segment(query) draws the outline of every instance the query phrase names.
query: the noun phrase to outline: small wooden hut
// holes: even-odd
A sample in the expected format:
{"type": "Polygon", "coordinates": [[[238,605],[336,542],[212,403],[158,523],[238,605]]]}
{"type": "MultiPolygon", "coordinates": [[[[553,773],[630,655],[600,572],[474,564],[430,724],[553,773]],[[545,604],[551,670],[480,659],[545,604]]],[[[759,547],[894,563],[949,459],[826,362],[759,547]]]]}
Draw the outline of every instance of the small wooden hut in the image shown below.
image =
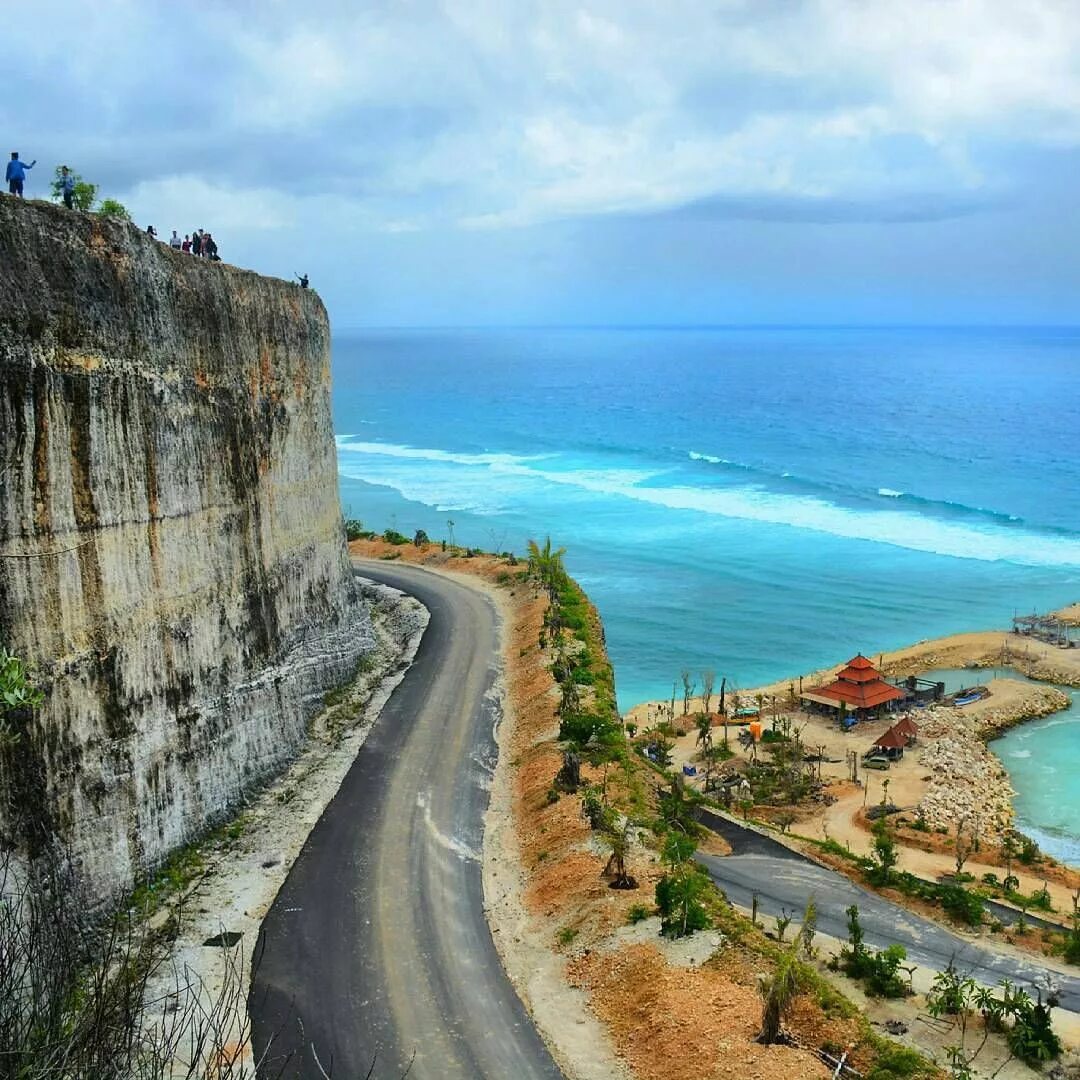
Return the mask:
{"type": "Polygon", "coordinates": [[[908,716],[903,716],[895,725],[894,723],[892,730],[896,731],[905,737],[908,746],[915,744],[918,738],[918,727],[912,719],[908,716]]]}
{"type": "Polygon", "coordinates": [[[891,761],[898,760],[903,757],[903,752],[908,743],[907,737],[894,727],[890,728],[877,739],[873,745],[873,753],[882,753],[891,761]]]}

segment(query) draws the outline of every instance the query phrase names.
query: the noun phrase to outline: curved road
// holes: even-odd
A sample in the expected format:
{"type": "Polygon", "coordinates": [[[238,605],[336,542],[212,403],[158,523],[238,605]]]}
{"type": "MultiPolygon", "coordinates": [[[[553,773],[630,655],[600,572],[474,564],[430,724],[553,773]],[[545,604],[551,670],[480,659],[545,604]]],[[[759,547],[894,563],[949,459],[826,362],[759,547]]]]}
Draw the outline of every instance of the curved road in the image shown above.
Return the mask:
{"type": "Polygon", "coordinates": [[[414,662],[386,704],[338,792],[312,832],[261,927],[250,1003],[254,1048],[260,1077],[321,1080],[324,1074],[345,1080],[364,1077],[372,1063],[375,1080],[397,1080],[411,1064],[409,1080],[561,1080],[561,1076],[503,970],[484,915],[480,857],[483,816],[497,750],[493,732],[499,715],[491,694],[498,648],[495,611],[484,595],[421,569],[358,561],[362,575],[409,593],[426,606],[431,615],[414,662]]]}
{"type": "Polygon", "coordinates": [[[848,938],[846,908],[856,903],[867,943],[879,949],[895,942],[904,945],[910,962],[934,971],[944,970],[952,959],[958,971],[992,987],[1005,977],[1033,992],[1040,988],[1045,996],[1047,974],[1059,988],[1061,1007],[1080,1013],[1080,978],[1051,969],[1013,953],[996,952],[857,885],[848,878],[802,857],[774,840],[717,815],[702,814],[702,822],[722,835],[732,846],[732,854],[720,857],[699,853],[695,856],[732,903],[750,910],[754,893],[758,895],[760,914],[767,916],[780,915],[785,908],[798,922],[811,895],[816,900],[818,930],[842,941],[848,938]]]}

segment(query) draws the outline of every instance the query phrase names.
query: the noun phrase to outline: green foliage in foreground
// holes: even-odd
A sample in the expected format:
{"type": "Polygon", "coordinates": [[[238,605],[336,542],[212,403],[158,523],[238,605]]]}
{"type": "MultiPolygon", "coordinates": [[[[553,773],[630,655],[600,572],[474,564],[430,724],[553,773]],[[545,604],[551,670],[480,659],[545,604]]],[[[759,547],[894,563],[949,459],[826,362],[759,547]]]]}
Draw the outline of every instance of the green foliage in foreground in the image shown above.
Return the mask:
{"type": "Polygon", "coordinates": [[[656,903],[661,915],[661,933],[670,938],[678,938],[709,927],[710,920],[703,901],[710,882],[706,872],[697,864],[691,861],[676,865],[656,883],[655,894],[656,903]]]}
{"type": "Polygon", "coordinates": [[[882,950],[875,950],[865,945],[857,905],[852,905],[846,909],[848,917],[849,943],[842,950],[838,959],[838,967],[850,977],[863,982],[868,994],[874,997],[897,998],[904,996],[909,992],[899,974],[901,964],[906,958],[906,950],[900,944],[893,944],[882,950]]]}
{"type": "Polygon", "coordinates": [[[927,1011],[934,1017],[956,1017],[960,1040],[959,1045],[949,1048],[953,1077],[972,1076],[971,1065],[982,1049],[985,1037],[971,1051],[965,1045],[969,1015],[977,1012],[981,1016],[984,1032],[1003,1031],[1011,1053],[1034,1069],[1059,1056],[1061,1049],[1060,1041],[1053,1030],[1050,1012],[1051,1003],[1033,1000],[1023,989],[1013,986],[1009,980],[1002,980],[995,990],[979,986],[971,977],[961,976],[952,965],[938,974],[927,997],[927,1011]]]}
{"type": "Polygon", "coordinates": [[[915,1050],[886,1040],[880,1039],[875,1047],[877,1054],[876,1061],[864,1080],[908,1080],[935,1075],[938,1071],[931,1065],[915,1050]]]}
{"type": "Polygon", "coordinates": [[[21,728],[15,723],[15,714],[21,714],[39,706],[45,700],[42,691],[33,685],[28,667],[23,660],[9,652],[6,647],[0,645],[0,745],[17,742],[21,737],[21,728]]]}

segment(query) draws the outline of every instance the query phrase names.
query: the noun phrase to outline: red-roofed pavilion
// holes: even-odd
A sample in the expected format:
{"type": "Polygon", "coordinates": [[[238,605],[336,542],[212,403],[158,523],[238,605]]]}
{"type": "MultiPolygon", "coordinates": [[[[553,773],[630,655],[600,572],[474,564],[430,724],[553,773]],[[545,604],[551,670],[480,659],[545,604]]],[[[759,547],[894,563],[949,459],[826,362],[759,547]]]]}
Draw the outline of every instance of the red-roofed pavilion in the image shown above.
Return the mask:
{"type": "Polygon", "coordinates": [[[903,716],[892,728],[905,737],[909,745],[917,741],[918,735],[918,727],[912,719],[908,716],[903,716]]]}
{"type": "Polygon", "coordinates": [[[905,696],[903,691],[886,682],[871,662],[860,654],[850,660],[834,682],[826,686],[813,688],[802,695],[805,700],[837,710],[844,704],[850,712],[864,716],[876,712],[882,708],[890,708],[905,696]]]}
{"type": "Polygon", "coordinates": [[[883,750],[890,759],[902,757],[904,748],[908,745],[907,737],[893,726],[881,735],[873,744],[875,748],[883,750]]]}

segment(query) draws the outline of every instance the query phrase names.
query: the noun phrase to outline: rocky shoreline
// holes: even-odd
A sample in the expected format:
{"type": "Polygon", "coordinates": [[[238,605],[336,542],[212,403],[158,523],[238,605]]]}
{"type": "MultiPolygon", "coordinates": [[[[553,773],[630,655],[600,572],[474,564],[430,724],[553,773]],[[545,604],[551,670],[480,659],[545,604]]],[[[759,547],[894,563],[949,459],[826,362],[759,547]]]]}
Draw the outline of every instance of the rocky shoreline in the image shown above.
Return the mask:
{"type": "Polygon", "coordinates": [[[998,837],[1012,827],[1014,818],[1013,798],[1015,794],[1001,760],[988,748],[988,742],[1019,724],[1059,712],[1070,704],[1069,696],[1054,687],[1035,687],[1004,679],[991,681],[989,698],[968,708],[936,707],[924,711],[919,735],[927,742],[920,763],[930,774],[929,785],[916,811],[928,827],[954,829],[964,821],[984,836],[998,837]],[[1007,687],[1011,692],[1004,703],[994,704],[1007,687]]]}

